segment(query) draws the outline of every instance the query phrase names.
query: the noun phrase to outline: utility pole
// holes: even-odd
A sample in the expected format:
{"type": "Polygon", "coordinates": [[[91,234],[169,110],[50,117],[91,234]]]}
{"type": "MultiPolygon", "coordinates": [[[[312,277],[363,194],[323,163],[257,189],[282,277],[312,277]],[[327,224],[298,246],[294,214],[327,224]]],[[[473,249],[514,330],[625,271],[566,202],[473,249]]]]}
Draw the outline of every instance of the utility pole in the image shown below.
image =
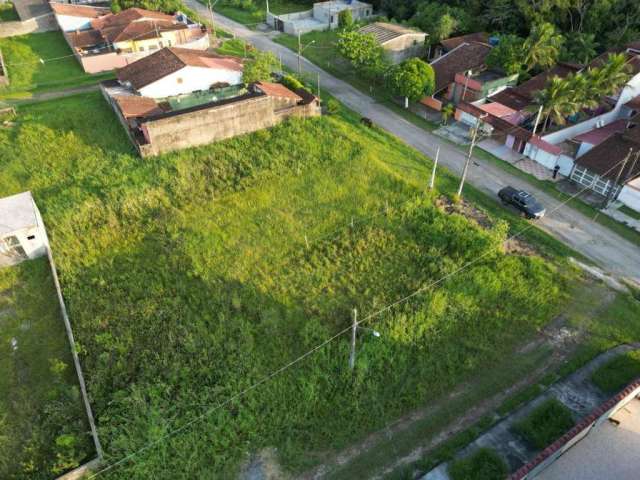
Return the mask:
{"type": "Polygon", "coordinates": [[[298,67],[298,75],[300,75],[301,71],[301,33],[299,30],[298,35],[298,53],[297,57],[298,67]]]}
{"type": "Polygon", "coordinates": [[[352,328],[351,347],[351,351],[349,361],[349,367],[352,371],[355,367],[356,351],[356,335],[358,322],[357,321],[357,309],[354,308],[352,311],[352,328]]]}
{"type": "Polygon", "coordinates": [[[208,4],[211,20],[211,31],[213,38],[214,42],[215,42],[217,38],[216,33],[214,16],[213,9],[212,0],[208,0],[208,4]]]}
{"type": "Polygon", "coordinates": [[[608,193],[604,203],[604,208],[608,208],[613,199],[616,187],[624,170],[627,163],[631,156],[633,149],[630,148],[628,153],[622,162],[619,170],[616,176],[616,178],[611,187],[608,193]]]}
{"type": "Polygon", "coordinates": [[[433,190],[435,182],[436,171],[439,157],[440,149],[438,145],[434,162],[431,176],[429,186],[429,190],[433,190]]]}
{"type": "Polygon", "coordinates": [[[535,122],[532,134],[535,135],[537,130],[542,113],[543,109],[543,106],[541,105],[538,111],[535,122]]]}
{"type": "Polygon", "coordinates": [[[318,71],[317,78],[317,93],[318,99],[321,99],[320,81],[320,74],[318,71]]]}
{"type": "Polygon", "coordinates": [[[472,157],[473,151],[477,137],[478,132],[480,127],[481,120],[487,114],[479,116],[474,130],[468,154],[463,170],[457,194],[457,195],[461,197],[463,188],[466,178],[470,162],[472,157]]]}

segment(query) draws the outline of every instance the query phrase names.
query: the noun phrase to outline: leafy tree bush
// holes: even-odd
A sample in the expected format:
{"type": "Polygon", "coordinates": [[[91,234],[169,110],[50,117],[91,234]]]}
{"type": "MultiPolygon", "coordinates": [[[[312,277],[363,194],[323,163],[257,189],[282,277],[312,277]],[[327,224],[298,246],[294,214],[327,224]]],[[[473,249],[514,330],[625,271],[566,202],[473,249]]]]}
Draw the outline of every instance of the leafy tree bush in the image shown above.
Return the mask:
{"type": "Polygon", "coordinates": [[[428,34],[427,40],[432,44],[435,44],[459,31],[465,31],[469,25],[470,21],[464,9],[459,8],[438,2],[426,2],[420,4],[416,13],[412,19],[412,23],[428,34]]]}
{"type": "Polygon", "coordinates": [[[528,70],[538,69],[542,70],[551,68],[556,64],[559,57],[564,40],[562,36],[557,31],[553,24],[547,23],[541,23],[535,25],[532,29],[530,34],[524,42],[524,49],[526,53],[525,60],[525,64],[528,70]]]}
{"type": "Polygon", "coordinates": [[[337,43],[337,47],[340,54],[351,63],[356,70],[370,78],[376,78],[381,76],[387,69],[387,62],[382,48],[372,34],[364,34],[357,31],[346,31],[339,34],[339,39],[337,43]]]}
{"type": "Polygon", "coordinates": [[[336,100],[332,98],[330,98],[326,103],[326,109],[328,114],[334,115],[339,113],[341,109],[341,107],[340,103],[336,100]]]}
{"type": "Polygon", "coordinates": [[[434,92],[435,86],[435,74],[432,67],[425,62],[417,58],[411,58],[389,69],[386,76],[387,83],[391,91],[395,95],[400,96],[412,101],[418,101],[426,95],[430,95],[434,92]]]}
{"type": "Polygon", "coordinates": [[[452,480],[504,480],[508,474],[508,470],[507,466],[500,456],[492,449],[483,448],[477,451],[468,457],[453,461],[449,467],[449,474],[452,480]]]}
{"type": "Polygon", "coordinates": [[[251,59],[245,62],[242,79],[245,84],[248,84],[260,81],[271,81],[273,72],[276,68],[278,64],[277,58],[271,52],[255,51],[251,59]]]}
{"type": "Polygon", "coordinates": [[[353,27],[354,23],[353,17],[352,13],[350,9],[344,9],[339,12],[338,16],[338,20],[339,28],[344,29],[349,29],[353,27]]]}
{"type": "Polygon", "coordinates": [[[591,380],[603,391],[609,394],[613,394],[619,391],[631,382],[640,376],[640,351],[634,351],[619,356],[611,360],[600,367],[593,373],[591,380]]]}
{"type": "Polygon", "coordinates": [[[571,413],[567,407],[554,398],[551,398],[543,403],[530,413],[529,415],[514,426],[514,430],[536,449],[543,449],[552,443],[570,429],[574,424],[571,413]]]}
{"type": "Polygon", "coordinates": [[[486,57],[486,63],[489,67],[503,71],[508,75],[519,74],[526,69],[526,52],[524,46],[525,40],[515,35],[508,34],[500,36],[498,45],[493,48],[486,57]]]}
{"type": "Polygon", "coordinates": [[[113,0],[111,3],[111,8],[114,13],[117,13],[123,10],[136,7],[154,11],[160,11],[165,13],[172,14],[178,11],[185,11],[186,8],[182,0],[113,0]]]}

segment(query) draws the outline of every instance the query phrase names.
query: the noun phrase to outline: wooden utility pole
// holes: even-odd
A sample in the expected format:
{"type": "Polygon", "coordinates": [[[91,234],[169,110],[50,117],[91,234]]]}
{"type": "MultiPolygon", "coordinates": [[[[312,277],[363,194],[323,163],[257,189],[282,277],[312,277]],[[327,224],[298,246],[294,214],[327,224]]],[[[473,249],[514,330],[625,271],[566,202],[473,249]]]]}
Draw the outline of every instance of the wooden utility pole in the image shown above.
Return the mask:
{"type": "Polygon", "coordinates": [[[541,105],[538,111],[535,122],[532,134],[535,135],[540,121],[543,109],[543,106],[541,105]]]}
{"type": "Polygon", "coordinates": [[[299,30],[298,35],[298,52],[297,56],[298,70],[298,75],[300,75],[301,71],[301,33],[299,30]]]}
{"type": "Polygon", "coordinates": [[[478,117],[474,130],[468,154],[463,170],[457,194],[457,195],[461,197],[463,188],[466,178],[470,162],[472,157],[473,151],[477,137],[478,132],[480,127],[481,120],[486,115],[481,115],[483,116],[478,117]]]}
{"type": "Polygon", "coordinates": [[[358,326],[357,319],[357,309],[354,308],[352,311],[352,328],[351,347],[351,351],[349,361],[349,367],[352,371],[355,367],[356,353],[356,342],[357,324],[358,326]]]}
{"type": "Polygon", "coordinates": [[[433,190],[435,182],[436,171],[439,157],[440,149],[439,145],[436,152],[436,153],[431,176],[429,186],[429,190],[433,190]]]}
{"type": "Polygon", "coordinates": [[[208,0],[208,4],[211,20],[211,31],[213,38],[214,42],[216,41],[217,37],[216,35],[215,22],[213,10],[212,0],[208,0]]]}

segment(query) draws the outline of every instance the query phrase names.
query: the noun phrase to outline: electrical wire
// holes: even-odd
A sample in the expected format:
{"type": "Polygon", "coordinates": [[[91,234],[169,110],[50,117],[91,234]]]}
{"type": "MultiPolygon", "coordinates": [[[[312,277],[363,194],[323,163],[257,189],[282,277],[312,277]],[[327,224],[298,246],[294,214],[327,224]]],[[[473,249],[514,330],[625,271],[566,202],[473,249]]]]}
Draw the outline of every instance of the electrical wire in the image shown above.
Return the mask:
{"type": "MultiPolygon", "coordinates": [[[[248,387],[238,392],[227,399],[208,409],[200,415],[190,420],[178,428],[168,432],[137,450],[93,473],[87,478],[92,479],[121,465],[169,438],[182,432],[191,426],[264,384],[323,348],[352,329],[354,325],[351,325],[341,330],[306,352],[272,372],[264,376],[259,380],[248,387]]],[[[360,326],[402,304],[426,291],[435,287],[452,277],[476,264],[494,252],[495,248],[491,248],[487,251],[436,280],[431,282],[400,299],[364,317],[354,323],[356,327],[360,326]]],[[[593,186],[589,185],[580,190],[551,209],[547,215],[552,214],[593,186]]],[[[506,241],[512,240],[519,237],[535,226],[530,223],[520,231],[508,237],[506,241]]],[[[614,170],[623,160],[618,162],[603,174],[603,176],[614,170]]]]}

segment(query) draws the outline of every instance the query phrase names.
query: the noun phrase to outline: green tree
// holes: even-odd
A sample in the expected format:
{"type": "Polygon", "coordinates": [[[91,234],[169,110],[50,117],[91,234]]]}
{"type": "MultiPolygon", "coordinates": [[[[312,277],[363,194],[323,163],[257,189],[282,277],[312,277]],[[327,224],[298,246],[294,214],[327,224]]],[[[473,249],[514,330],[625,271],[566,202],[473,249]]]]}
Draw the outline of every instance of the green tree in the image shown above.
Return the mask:
{"type": "Polygon", "coordinates": [[[561,54],[561,60],[569,62],[576,62],[585,64],[591,61],[597,54],[598,43],[595,40],[595,34],[576,32],[572,32],[567,35],[561,54]]]}
{"type": "Polygon", "coordinates": [[[454,115],[455,111],[455,107],[452,103],[448,103],[443,107],[441,111],[442,121],[444,125],[448,124],[449,119],[454,115]]]}
{"type": "Polygon", "coordinates": [[[405,107],[408,107],[408,101],[418,101],[426,95],[431,95],[435,88],[435,74],[432,67],[425,62],[417,58],[411,58],[391,68],[386,75],[387,84],[394,95],[405,97],[405,107]]]}
{"type": "Polygon", "coordinates": [[[603,78],[599,85],[603,95],[611,95],[615,93],[623,87],[631,77],[630,72],[630,67],[627,63],[627,59],[624,53],[618,54],[610,54],[607,59],[606,63],[600,68],[603,78]]]}
{"type": "Polygon", "coordinates": [[[357,71],[370,78],[376,78],[383,74],[387,67],[387,62],[382,48],[372,34],[365,34],[355,31],[344,31],[338,35],[337,47],[341,55],[348,60],[357,71]]]}
{"type": "Polygon", "coordinates": [[[344,29],[349,29],[353,27],[354,23],[353,17],[352,13],[350,9],[345,9],[340,11],[338,15],[338,20],[339,28],[344,29]]]}
{"type": "Polygon", "coordinates": [[[412,23],[428,34],[427,40],[432,44],[436,44],[442,40],[448,38],[457,31],[465,30],[469,23],[468,17],[464,10],[436,2],[429,2],[421,5],[412,19],[412,23]]]}
{"type": "Polygon", "coordinates": [[[271,81],[272,74],[278,63],[276,57],[270,52],[256,51],[252,59],[245,63],[243,73],[243,83],[248,84],[260,81],[271,81]]]}
{"type": "Polygon", "coordinates": [[[553,76],[549,81],[544,89],[534,93],[534,100],[538,107],[542,106],[542,116],[545,118],[542,131],[546,131],[549,125],[549,120],[558,125],[565,125],[567,116],[576,112],[575,107],[572,103],[574,99],[571,91],[569,90],[570,86],[569,82],[557,76],[553,76]]]}
{"type": "Polygon", "coordinates": [[[486,63],[489,67],[501,70],[510,75],[522,72],[525,68],[526,56],[526,52],[524,48],[524,39],[515,35],[509,35],[500,36],[498,45],[491,50],[486,59],[486,63]]]}
{"type": "Polygon", "coordinates": [[[555,27],[549,23],[542,23],[534,26],[529,37],[524,41],[524,48],[526,52],[525,61],[526,66],[530,70],[538,68],[543,70],[551,68],[557,63],[564,40],[562,35],[558,34],[555,27]]]}
{"type": "Polygon", "coordinates": [[[178,11],[183,11],[187,10],[182,0],[113,0],[111,4],[111,8],[114,13],[116,13],[129,8],[140,8],[153,11],[160,11],[166,13],[172,14],[178,11]]]}

